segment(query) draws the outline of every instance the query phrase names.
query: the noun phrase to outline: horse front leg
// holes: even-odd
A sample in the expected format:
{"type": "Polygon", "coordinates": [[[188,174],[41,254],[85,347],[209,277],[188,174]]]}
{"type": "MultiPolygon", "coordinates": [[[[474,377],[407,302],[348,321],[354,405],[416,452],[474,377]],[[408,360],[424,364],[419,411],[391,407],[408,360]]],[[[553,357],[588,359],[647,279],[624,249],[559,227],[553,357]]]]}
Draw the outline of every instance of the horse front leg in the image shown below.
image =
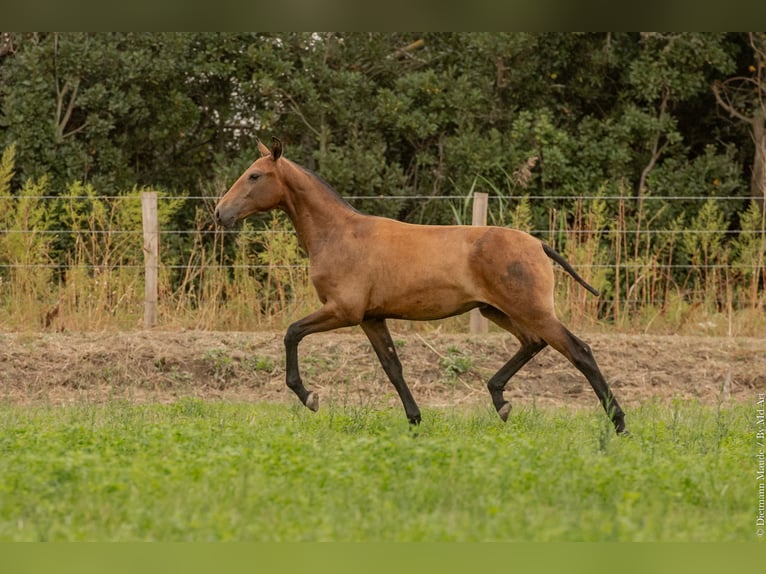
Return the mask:
{"type": "Polygon", "coordinates": [[[402,402],[408,420],[413,426],[421,423],[421,413],[403,377],[402,366],[395,349],[394,343],[384,319],[372,319],[362,322],[361,326],[371,343],[387,376],[395,388],[402,402]]]}
{"type": "Polygon", "coordinates": [[[312,333],[327,331],[342,327],[353,325],[355,323],[344,319],[331,305],[325,305],[323,308],[292,324],[288,328],[284,338],[286,357],[286,384],[298,397],[305,406],[315,412],[319,409],[319,398],[317,393],[307,390],[303,384],[300,374],[298,358],[298,345],[303,338],[312,333]]]}

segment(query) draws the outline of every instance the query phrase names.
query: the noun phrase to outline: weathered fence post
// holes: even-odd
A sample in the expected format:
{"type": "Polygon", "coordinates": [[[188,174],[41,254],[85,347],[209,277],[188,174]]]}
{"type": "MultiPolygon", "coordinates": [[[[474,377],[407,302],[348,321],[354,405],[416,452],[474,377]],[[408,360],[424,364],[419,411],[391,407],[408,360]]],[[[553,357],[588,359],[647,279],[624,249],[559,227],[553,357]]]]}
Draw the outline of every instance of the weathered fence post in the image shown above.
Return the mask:
{"type": "MultiPolygon", "coordinates": [[[[479,192],[474,194],[473,199],[472,226],[484,226],[487,222],[488,194],[479,192]]],[[[473,309],[470,313],[470,321],[469,332],[472,334],[486,334],[488,331],[488,320],[482,316],[478,309],[473,309]]]]}
{"type": "Polygon", "coordinates": [[[157,192],[148,191],[141,194],[143,231],[143,248],[145,259],[145,295],[144,324],[145,328],[153,328],[157,323],[158,281],[159,229],[157,199],[157,192]]]}

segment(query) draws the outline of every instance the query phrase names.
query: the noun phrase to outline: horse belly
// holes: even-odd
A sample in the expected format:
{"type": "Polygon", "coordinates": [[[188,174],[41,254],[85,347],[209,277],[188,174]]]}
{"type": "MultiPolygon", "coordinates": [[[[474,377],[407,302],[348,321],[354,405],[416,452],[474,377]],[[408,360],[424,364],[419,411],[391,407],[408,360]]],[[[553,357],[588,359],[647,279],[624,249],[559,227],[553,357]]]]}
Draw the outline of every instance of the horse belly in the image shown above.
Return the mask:
{"type": "Polygon", "coordinates": [[[366,317],[384,317],[411,320],[436,320],[463,313],[477,306],[479,303],[464,282],[456,280],[460,273],[456,270],[452,273],[441,276],[427,274],[421,277],[414,277],[406,272],[392,272],[384,279],[372,287],[366,317]]]}

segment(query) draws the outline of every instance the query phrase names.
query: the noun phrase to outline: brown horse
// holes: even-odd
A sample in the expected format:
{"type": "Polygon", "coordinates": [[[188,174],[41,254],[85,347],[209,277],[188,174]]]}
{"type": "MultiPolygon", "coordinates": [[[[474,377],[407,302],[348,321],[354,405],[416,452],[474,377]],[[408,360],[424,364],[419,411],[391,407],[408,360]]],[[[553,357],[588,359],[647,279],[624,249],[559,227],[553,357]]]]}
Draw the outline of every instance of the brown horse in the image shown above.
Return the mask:
{"type": "Polygon", "coordinates": [[[216,220],[226,228],[254,213],[279,208],[287,213],[309,258],[311,279],[323,307],[289,326],[284,339],[286,354],[286,384],[312,412],[318,410],[318,395],[303,386],[298,366],[298,344],[308,334],[361,324],[386,373],[401,398],[407,418],[413,424],[418,424],[422,416],[403,378],[401,365],[385,319],[435,320],[460,314],[474,308],[519,339],[521,349],[488,381],[488,389],[499,416],[506,421],[511,407],[502,394],[509,379],[547,344],[561,353],[587,378],[619,434],[625,431],[624,415],[600,371],[588,345],[569,332],[554,314],[554,275],[550,258],[562,266],[573,278],[595,295],[599,293],[585,282],[555,250],[525,232],[497,227],[415,225],[359,213],[317,175],[283,157],[282,144],[275,138],[272,151],[259,142],[260,157],[236,181],[216,206],[216,220]]]}

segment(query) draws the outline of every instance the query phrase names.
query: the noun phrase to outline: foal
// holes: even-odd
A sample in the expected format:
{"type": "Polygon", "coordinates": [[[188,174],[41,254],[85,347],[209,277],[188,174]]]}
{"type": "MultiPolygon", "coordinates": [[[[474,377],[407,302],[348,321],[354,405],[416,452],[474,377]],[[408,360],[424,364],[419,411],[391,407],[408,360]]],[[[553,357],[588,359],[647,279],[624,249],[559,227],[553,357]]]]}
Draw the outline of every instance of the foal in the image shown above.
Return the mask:
{"type": "Polygon", "coordinates": [[[561,353],[587,378],[619,434],[625,431],[624,414],[600,371],[588,345],[571,333],[554,314],[554,275],[550,258],[562,266],[572,277],[592,293],[597,294],[555,250],[525,232],[497,227],[415,225],[359,213],[319,177],[282,156],[282,143],[275,138],[272,151],[259,141],[260,156],[237,180],[218,203],[215,213],[218,223],[227,227],[252,214],[277,208],[286,212],[296,229],[298,239],[309,258],[311,279],[323,307],[289,326],[284,339],[286,354],[286,383],[306,407],[315,412],[319,406],[317,394],[304,388],[298,366],[298,343],[309,334],[360,324],[370,341],[386,373],[401,398],[407,418],[412,425],[421,422],[421,414],[402,375],[402,368],[385,319],[434,320],[460,314],[474,308],[519,339],[520,349],[488,382],[489,393],[501,420],[506,421],[512,408],[502,394],[509,379],[547,344],[561,353]]]}

